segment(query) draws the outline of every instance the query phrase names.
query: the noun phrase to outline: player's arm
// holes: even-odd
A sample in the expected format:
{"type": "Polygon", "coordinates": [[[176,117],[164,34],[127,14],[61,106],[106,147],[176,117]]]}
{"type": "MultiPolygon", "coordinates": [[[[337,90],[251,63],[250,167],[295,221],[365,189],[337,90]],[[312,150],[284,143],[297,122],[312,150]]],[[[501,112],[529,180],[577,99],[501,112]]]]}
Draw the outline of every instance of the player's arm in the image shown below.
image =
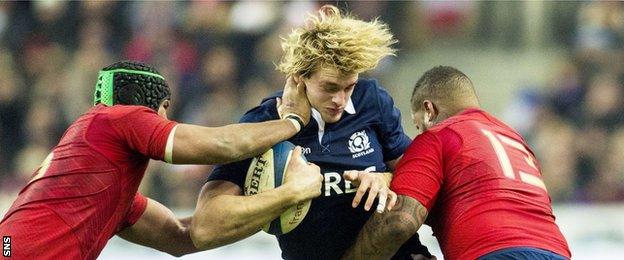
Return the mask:
{"type": "Polygon", "coordinates": [[[382,214],[376,213],[371,217],[360,232],[354,245],[348,249],[342,259],[390,259],[395,253],[410,237],[416,233],[427,217],[428,211],[420,202],[408,196],[399,196],[396,204],[393,210],[382,214]]]}
{"type": "Polygon", "coordinates": [[[222,126],[223,127],[207,127],[185,124],[179,124],[176,128],[172,144],[173,148],[171,156],[171,163],[180,164],[209,164],[233,162],[248,158],[261,153],[267,150],[272,146],[281,141],[286,140],[295,135],[298,131],[289,119],[283,119],[257,123],[245,123],[222,126]]]}
{"type": "MultiPolygon", "coordinates": [[[[296,84],[294,78],[288,77],[283,94],[278,103],[279,116],[286,119],[275,120],[257,123],[246,123],[236,124],[219,127],[207,127],[185,124],[180,124],[171,132],[165,151],[165,161],[178,164],[205,164],[224,163],[241,160],[262,153],[280,141],[286,140],[298,133],[304,125],[309,122],[310,114],[310,106],[305,93],[305,86],[302,81],[296,84]],[[288,114],[295,115],[300,119],[288,118],[288,114]]],[[[207,111],[207,113],[219,113],[219,111],[207,111]]]]}
{"type": "MultiPolygon", "coordinates": [[[[191,225],[191,237],[196,247],[202,250],[210,249],[229,244],[247,237],[259,231],[265,225],[280,215],[287,209],[300,202],[312,199],[320,195],[322,179],[318,166],[312,164],[308,165],[302,160],[292,160],[289,164],[283,185],[273,190],[250,196],[244,196],[241,188],[232,182],[220,180],[215,180],[207,182],[200,193],[193,219],[191,225]]],[[[291,158],[300,158],[301,148],[297,147],[291,158]]]]}
{"type": "Polygon", "coordinates": [[[294,196],[295,192],[284,186],[278,188],[274,190],[251,196],[243,196],[241,188],[235,184],[227,181],[216,180],[209,182],[203,187],[198,200],[193,221],[191,225],[191,237],[195,246],[203,250],[212,249],[235,242],[258,232],[264,225],[277,217],[290,207],[296,204],[299,200],[294,196]]]}
{"type": "Polygon", "coordinates": [[[163,205],[151,199],[147,199],[147,205],[143,213],[136,223],[126,228],[117,234],[124,239],[131,242],[156,249],[160,251],[165,252],[174,256],[180,256],[198,251],[198,249],[194,246],[190,237],[189,228],[191,221],[190,217],[180,219],[176,218],[172,211],[163,205]]]}

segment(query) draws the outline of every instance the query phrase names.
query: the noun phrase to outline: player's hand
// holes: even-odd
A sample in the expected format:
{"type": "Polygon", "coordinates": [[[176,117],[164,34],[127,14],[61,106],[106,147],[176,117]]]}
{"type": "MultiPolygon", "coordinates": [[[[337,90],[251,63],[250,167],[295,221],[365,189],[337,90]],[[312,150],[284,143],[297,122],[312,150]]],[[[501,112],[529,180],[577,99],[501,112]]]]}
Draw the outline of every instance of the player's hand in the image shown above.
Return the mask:
{"type": "Polygon", "coordinates": [[[312,199],[321,195],[321,187],[323,178],[319,167],[314,164],[305,162],[301,156],[302,152],[302,148],[297,145],[292,154],[291,159],[287,167],[286,172],[284,185],[290,187],[289,191],[293,193],[288,195],[293,195],[297,203],[303,201],[312,199]]]}
{"type": "Polygon", "coordinates": [[[368,196],[364,205],[364,208],[367,212],[371,208],[375,198],[378,198],[378,203],[376,211],[379,213],[383,213],[385,209],[390,210],[393,208],[396,203],[397,197],[396,193],[390,190],[389,186],[391,178],[391,173],[378,173],[362,171],[345,171],[343,177],[351,182],[358,187],[357,191],[352,203],[352,207],[357,207],[360,203],[366,193],[368,192],[368,196]]]}
{"type": "Polygon", "coordinates": [[[279,115],[282,119],[289,114],[294,114],[300,117],[304,124],[307,125],[310,119],[311,107],[308,99],[306,93],[306,87],[303,80],[300,76],[294,76],[290,75],[287,79],[282,97],[277,99],[277,110],[279,115]]]}

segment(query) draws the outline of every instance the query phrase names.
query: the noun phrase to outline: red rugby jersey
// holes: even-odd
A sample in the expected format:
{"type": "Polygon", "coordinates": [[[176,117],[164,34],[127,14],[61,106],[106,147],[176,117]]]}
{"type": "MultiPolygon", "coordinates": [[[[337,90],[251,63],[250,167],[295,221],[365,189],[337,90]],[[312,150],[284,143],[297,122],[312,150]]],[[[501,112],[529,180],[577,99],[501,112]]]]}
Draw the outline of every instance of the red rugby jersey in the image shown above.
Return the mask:
{"type": "Polygon", "coordinates": [[[147,200],[137,192],[150,158],[162,161],[168,136],[176,123],[162,118],[153,110],[140,106],[110,106],[98,105],[88,111],[74,122],[67,130],[58,144],[35,174],[33,178],[20,192],[18,197],[0,224],[0,235],[12,236],[12,256],[17,259],[39,259],[77,257],[81,259],[95,259],[112,236],[127,226],[134,224],[145,210],[147,200]]]}
{"type": "Polygon", "coordinates": [[[399,194],[409,196],[417,200],[427,208],[429,213],[426,223],[430,225],[440,244],[445,259],[475,259],[488,253],[501,249],[515,247],[533,247],[547,250],[570,258],[570,252],[566,241],[555,222],[548,193],[541,179],[540,170],[534,155],[520,135],[511,128],[485,112],[477,109],[469,109],[442,122],[415,138],[398,165],[391,188],[399,194]]]}

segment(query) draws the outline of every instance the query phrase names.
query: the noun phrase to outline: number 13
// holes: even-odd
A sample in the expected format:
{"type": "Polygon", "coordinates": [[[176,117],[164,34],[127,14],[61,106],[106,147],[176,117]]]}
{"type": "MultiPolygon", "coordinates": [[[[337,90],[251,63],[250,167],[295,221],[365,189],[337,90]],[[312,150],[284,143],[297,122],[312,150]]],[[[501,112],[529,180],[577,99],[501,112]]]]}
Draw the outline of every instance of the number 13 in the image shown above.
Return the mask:
{"type": "MultiPolygon", "coordinates": [[[[515,174],[508,155],[503,145],[503,143],[523,153],[524,157],[526,163],[538,172],[539,172],[538,168],[536,167],[535,160],[530,152],[526,149],[524,145],[508,137],[498,134],[496,135],[489,130],[481,129],[483,133],[489,140],[499,160],[504,175],[508,178],[516,180],[518,179],[515,174]]],[[[547,190],[544,183],[539,177],[522,171],[518,171],[519,180],[523,182],[540,188],[544,190],[547,190]]]]}

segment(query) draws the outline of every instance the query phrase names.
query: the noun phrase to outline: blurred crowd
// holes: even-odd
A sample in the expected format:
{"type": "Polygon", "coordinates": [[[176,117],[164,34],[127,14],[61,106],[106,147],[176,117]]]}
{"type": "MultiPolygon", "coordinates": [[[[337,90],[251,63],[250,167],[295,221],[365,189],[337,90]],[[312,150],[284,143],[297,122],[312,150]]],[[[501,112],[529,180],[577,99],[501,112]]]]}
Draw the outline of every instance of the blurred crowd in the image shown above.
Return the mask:
{"type": "Polygon", "coordinates": [[[505,112],[507,121],[521,131],[530,142],[540,160],[545,180],[548,185],[550,195],[554,201],[605,202],[624,201],[624,101],[624,62],[624,8],[621,2],[596,2],[581,5],[576,14],[576,29],[569,46],[569,55],[553,76],[551,81],[538,88],[524,88],[520,91],[516,100],[505,112]]]}
{"type": "MultiPolygon", "coordinates": [[[[93,90],[99,68],[121,59],[139,60],[152,64],[165,76],[173,91],[173,106],[169,117],[177,121],[212,126],[236,122],[245,111],[259,103],[261,98],[282,88],[285,80],[274,68],[281,54],[279,37],[305,22],[305,14],[313,12],[324,2],[268,2],[246,1],[225,2],[209,1],[169,2],[37,1],[37,2],[0,2],[0,209],[6,208],[59,139],[68,125],[91,106],[93,90]]],[[[523,89],[505,112],[498,111],[532,143],[541,162],[545,180],[554,201],[615,201],[624,198],[624,122],[622,107],[624,68],[619,62],[624,53],[624,11],[621,3],[569,3],[561,9],[554,2],[549,10],[563,10],[568,15],[550,15],[552,45],[568,50],[569,58],[552,81],[540,87],[523,89]]],[[[522,48],[514,21],[523,17],[511,16],[500,23],[496,10],[503,9],[500,3],[442,2],[339,2],[339,6],[366,20],[379,17],[388,24],[399,41],[399,57],[385,61],[372,74],[382,77],[389,69],[400,69],[402,56],[438,44],[445,39],[473,44],[496,43],[505,48],[522,48]]],[[[193,208],[196,197],[210,170],[210,166],[171,166],[158,162],[152,162],[141,188],[143,193],[175,208],[193,208]]],[[[517,9],[523,9],[522,3],[506,3],[517,9]]]]}

